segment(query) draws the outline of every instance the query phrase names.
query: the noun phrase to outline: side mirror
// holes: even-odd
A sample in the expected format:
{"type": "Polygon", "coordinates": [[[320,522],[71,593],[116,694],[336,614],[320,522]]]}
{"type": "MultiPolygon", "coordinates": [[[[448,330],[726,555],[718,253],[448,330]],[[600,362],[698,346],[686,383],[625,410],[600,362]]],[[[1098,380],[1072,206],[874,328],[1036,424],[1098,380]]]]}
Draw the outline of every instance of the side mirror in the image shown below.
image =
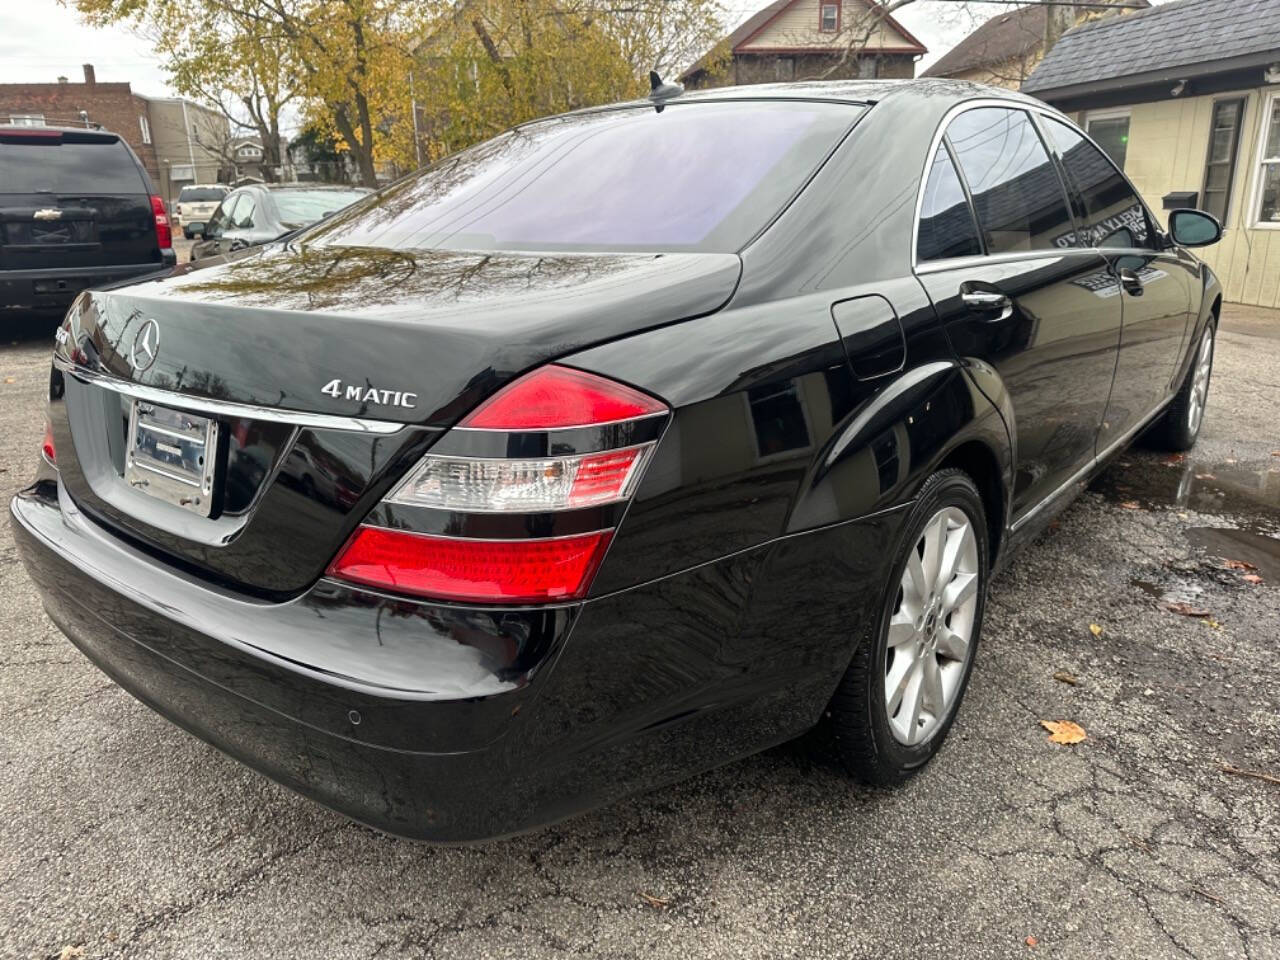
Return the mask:
{"type": "Polygon", "coordinates": [[[1169,227],[1170,236],[1176,244],[1186,247],[1198,247],[1211,245],[1219,241],[1222,235],[1222,226],[1215,217],[1202,211],[1191,209],[1179,209],[1170,212],[1169,227]]]}

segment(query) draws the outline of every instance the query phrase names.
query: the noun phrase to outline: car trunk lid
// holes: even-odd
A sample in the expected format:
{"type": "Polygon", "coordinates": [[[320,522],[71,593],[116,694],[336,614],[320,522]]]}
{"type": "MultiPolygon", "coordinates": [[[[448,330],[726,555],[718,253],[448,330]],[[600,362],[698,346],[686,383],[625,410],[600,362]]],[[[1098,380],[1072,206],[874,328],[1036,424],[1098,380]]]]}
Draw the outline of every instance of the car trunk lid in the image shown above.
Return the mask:
{"type": "Polygon", "coordinates": [[[524,371],[596,343],[715,310],[729,298],[739,278],[739,259],[733,254],[482,254],[276,245],[260,254],[80,298],[60,332],[56,357],[54,426],[61,480],[78,507],[145,548],[234,588],[275,597],[293,595],[313,583],[361,519],[438,437],[481,400],[524,371]],[[204,457],[214,458],[207,501],[186,505],[139,484],[130,467],[130,438],[155,452],[157,441],[178,480],[199,481],[204,457]],[[191,436],[166,438],[166,429],[191,436]]]}

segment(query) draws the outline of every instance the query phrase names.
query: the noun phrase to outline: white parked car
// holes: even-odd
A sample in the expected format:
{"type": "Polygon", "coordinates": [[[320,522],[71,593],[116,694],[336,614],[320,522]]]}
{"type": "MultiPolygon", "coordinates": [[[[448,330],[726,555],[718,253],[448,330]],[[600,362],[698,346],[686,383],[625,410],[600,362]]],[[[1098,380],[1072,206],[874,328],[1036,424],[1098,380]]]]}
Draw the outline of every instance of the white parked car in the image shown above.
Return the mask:
{"type": "Polygon", "coordinates": [[[223,184],[197,185],[182,187],[173,211],[175,226],[181,227],[185,237],[190,240],[195,233],[203,235],[205,225],[231,188],[223,184]]]}

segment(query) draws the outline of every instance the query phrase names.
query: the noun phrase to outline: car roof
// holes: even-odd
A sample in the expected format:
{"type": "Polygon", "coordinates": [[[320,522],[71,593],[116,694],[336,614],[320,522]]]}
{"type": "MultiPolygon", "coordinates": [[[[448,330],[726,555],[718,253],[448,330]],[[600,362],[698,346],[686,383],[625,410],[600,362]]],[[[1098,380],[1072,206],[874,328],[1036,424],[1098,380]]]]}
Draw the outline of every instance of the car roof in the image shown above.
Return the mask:
{"type": "Polygon", "coordinates": [[[289,190],[294,191],[341,191],[348,192],[354,190],[369,190],[370,188],[353,184],[336,184],[303,182],[273,183],[268,183],[245,185],[269,191],[289,190]]]}
{"type": "Polygon", "coordinates": [[[957,101],[979,97],[1002,99],[1023,103],[1044,104],[1029,96],[1004,88],[949,78],[893,79],[809,81],[720,87],[686,92],[673,100],[797,99],[873,103],[894,99],[931,98],[947,97],[957,101]]]}

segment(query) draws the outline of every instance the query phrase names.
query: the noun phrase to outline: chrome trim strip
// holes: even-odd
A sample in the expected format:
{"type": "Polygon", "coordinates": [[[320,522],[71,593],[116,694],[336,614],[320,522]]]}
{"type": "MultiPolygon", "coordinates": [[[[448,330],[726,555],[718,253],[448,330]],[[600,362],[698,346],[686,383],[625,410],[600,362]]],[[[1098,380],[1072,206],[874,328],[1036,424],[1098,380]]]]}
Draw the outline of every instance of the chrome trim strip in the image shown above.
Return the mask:
{"type": "Polygon", "coordinates": [[[1015,533],[1060,496],[1069,488],[1077,483],[1103,463],[1110,455],[1129,442],[1140,432],[1150,426],[1175,397],[1171,396],[1159,403],[1153,411],[1114,441],[1102,453],[1095,453],[1094,457],[1067,480],[1028,511],[1010,525],[1010,532],[1015,533]]]}
{"type": "Polygon", "coordinates": [[[265,407],[257,405],[192,396],[119,379],[113,376],[87,370],[62,357],[54,355],[54,367],[77,379],[129,397],[170,407],[216,416],[242,418],[282,423],[308,428],[382,434],[393,434],[410,426],[402,423],[265,407]]]}

